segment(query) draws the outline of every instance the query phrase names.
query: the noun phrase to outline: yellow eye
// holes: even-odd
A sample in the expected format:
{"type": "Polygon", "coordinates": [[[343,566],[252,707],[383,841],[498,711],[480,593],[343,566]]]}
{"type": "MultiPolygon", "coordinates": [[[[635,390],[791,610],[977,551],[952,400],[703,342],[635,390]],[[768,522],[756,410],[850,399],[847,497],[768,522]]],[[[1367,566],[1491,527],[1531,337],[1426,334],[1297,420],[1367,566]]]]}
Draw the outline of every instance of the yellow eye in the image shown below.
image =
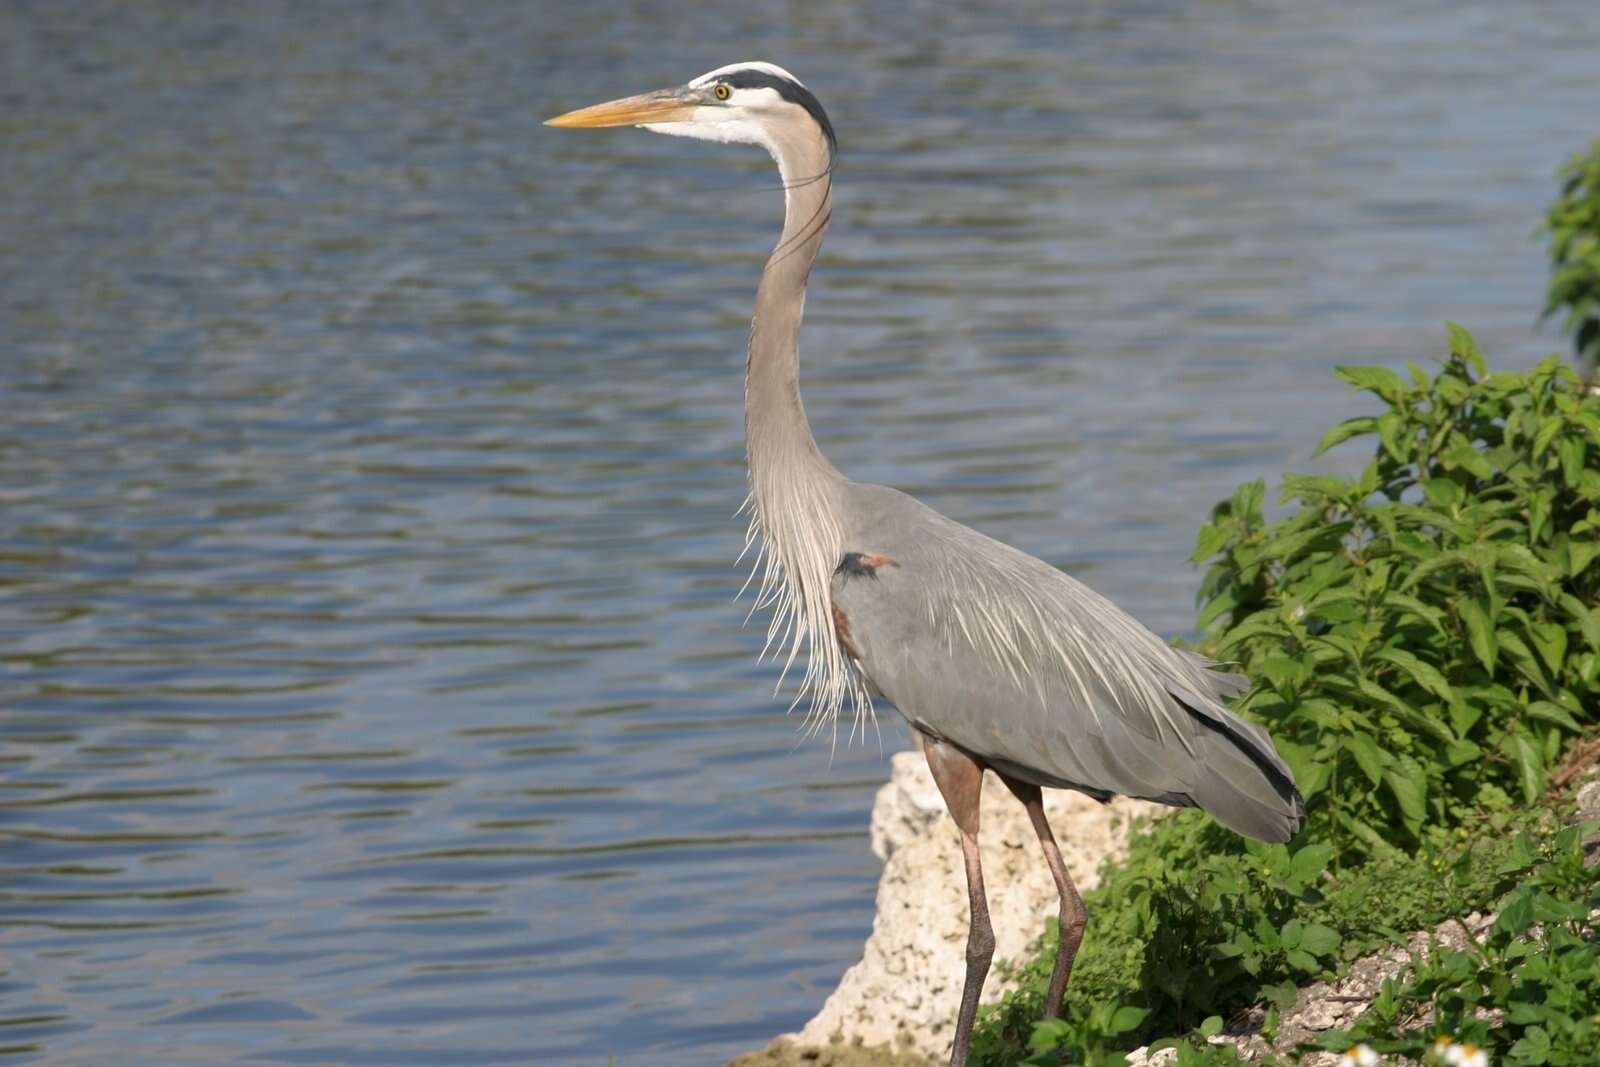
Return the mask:
{"type": "Polygon", "coordinates": [[[727,101],[731,95],[731,89],[725,84],[720,83],[714,86],[713,93],[716,99],[720,101],[727,101]]]}

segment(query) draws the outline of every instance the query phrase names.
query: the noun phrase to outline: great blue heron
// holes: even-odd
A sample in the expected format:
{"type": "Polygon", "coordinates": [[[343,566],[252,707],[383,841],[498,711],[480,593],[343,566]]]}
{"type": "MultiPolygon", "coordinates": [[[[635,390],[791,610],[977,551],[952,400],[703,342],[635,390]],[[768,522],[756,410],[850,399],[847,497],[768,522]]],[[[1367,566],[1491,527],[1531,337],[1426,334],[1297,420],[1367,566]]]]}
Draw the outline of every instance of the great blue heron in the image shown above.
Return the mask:
{"type": "Polygon", "coordinates": [[[760,545],[761,599],[775,606],[769,641],[807,659],[801,694],[810,696],[809,722],[837,721],[847,702],[858,720],[870,710],[869,686],[895,706],[919,735],[932,773],[960,832],[971,905],[965,979],[951,1057],[953,1067],[966,1063],[973,1017],[994,950],[978,847],[979,796],[984,768],[992,768],[1026,808],[1060,895],[1060,942],[1044,1007],[1047,1017],[1057,1013],[1086,921],[1086,910],[1066,870],[1042,809],[1040,787],[1071,788],[1103,800],[1119,794],[1205,810],[1236,832],[1274,843],[1290,839],[1304,814],[1303,799],[1266,732],[1229,711],[1222,699],[1242,692],[1248,681],[1190,653],[1174,649],[1109,601],[1046,563],[954,522],[899,491],[846,479],[822,456],[805,417],[798,385],[798,341],[807,281],[831,217],[831,186],[838,151],[833,129],[817,98],[792,74],[767,62],[744,62],[718,68],[686,84],[583,108],[547,121],[561,127],[639,126],[657,133],[766,147],[778,164],[787,203],[782,234],[761,275],[748,351],[745,401],[752,543],[760,545]]]}

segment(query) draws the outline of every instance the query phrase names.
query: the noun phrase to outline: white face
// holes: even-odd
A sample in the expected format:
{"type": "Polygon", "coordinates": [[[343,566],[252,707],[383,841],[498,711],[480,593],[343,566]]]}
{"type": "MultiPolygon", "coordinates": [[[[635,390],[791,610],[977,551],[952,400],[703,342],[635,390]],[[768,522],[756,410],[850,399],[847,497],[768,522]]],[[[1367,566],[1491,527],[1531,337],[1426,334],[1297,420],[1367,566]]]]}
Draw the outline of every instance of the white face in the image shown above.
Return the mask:
{"type": "Polygon", "coordinates": [[[808,180],[831,172],[834,137],[820,106],[799,81],[782,69],[769,63],[747,62],[719,68],[701,76],[681,88],[664,89],[581,108],[547,120],[547,124],[566,128],[637,126],[657,133],[719,142],[755,144],[764,148],[776,159],[786,184],[797,177],[789,171],[802,167],[808,180]],[[818,164],[819,148],[826,157],[818,164]],[[827,143],[819,145],[819,130],[827,143]]]}
{"type": "Polygon", "coordinates": [[[743,62],[721,67],[700,76],[689,83],[684,92],[699,104],[685,120],[645,124],[641,127],[656,133],[727,143],[744,143],[762,146],[776,157],[777,153],[770,126],[795,117],[790,111],[804,111],[769,87],[740,88],[729,84],[723,79],[743,70],[755,70],[800,84],[797,78],[773,64],[762,62],[743,62]]]}

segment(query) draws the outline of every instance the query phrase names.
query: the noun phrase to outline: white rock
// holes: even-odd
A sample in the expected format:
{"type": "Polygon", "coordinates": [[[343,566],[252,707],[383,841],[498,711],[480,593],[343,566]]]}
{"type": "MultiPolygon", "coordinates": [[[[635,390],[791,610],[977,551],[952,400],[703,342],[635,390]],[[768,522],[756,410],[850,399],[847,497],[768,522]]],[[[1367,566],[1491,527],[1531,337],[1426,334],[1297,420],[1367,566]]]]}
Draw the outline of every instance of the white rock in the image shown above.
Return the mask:
{"type": "Polygon", "coordinates": [[[872,851],[885,862],[902,846],[927,833],[947,814],[943,799],[926,766],[926,761],[918,751],[899,753],[892,757],[891,780],[879,789],[871,814],[870,837],[872,851]]]}
{"type": "Polygon", "coordinates": [[[1576,797],[1578,809],[1586,817],[1593,817],[1594,813],[1600,813],[1600,778],[1597,778],[1583,785],[1579,790],[1576,797]]]}

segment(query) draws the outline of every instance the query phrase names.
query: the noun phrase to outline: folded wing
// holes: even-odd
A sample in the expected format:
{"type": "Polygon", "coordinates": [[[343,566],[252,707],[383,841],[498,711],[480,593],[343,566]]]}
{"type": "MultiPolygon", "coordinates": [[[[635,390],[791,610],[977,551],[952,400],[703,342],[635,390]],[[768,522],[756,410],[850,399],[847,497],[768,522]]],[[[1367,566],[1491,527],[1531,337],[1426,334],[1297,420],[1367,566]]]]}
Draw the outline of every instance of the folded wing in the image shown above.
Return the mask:
{"type": "Polygon", "coordinates": [[[1077,789],[1101,798],[1119,794],[1205,809],[1230,828],[1265,841],[1285,841],[1297,830],[1304,802],[1266,732],[1231,712],[1221,700],[1243,690],[1245,678],[1212,670],[1203,658],[1172,648],[1128,614],[1066,574],[1026,554],[947,519],[904,494],[877,486],[854,486],[850,552],[831,582],[834,607],[848,629],[850,652],[871,683],[916,727],[957,744],[1004,773],[1042,785],[1077,789]]]}

